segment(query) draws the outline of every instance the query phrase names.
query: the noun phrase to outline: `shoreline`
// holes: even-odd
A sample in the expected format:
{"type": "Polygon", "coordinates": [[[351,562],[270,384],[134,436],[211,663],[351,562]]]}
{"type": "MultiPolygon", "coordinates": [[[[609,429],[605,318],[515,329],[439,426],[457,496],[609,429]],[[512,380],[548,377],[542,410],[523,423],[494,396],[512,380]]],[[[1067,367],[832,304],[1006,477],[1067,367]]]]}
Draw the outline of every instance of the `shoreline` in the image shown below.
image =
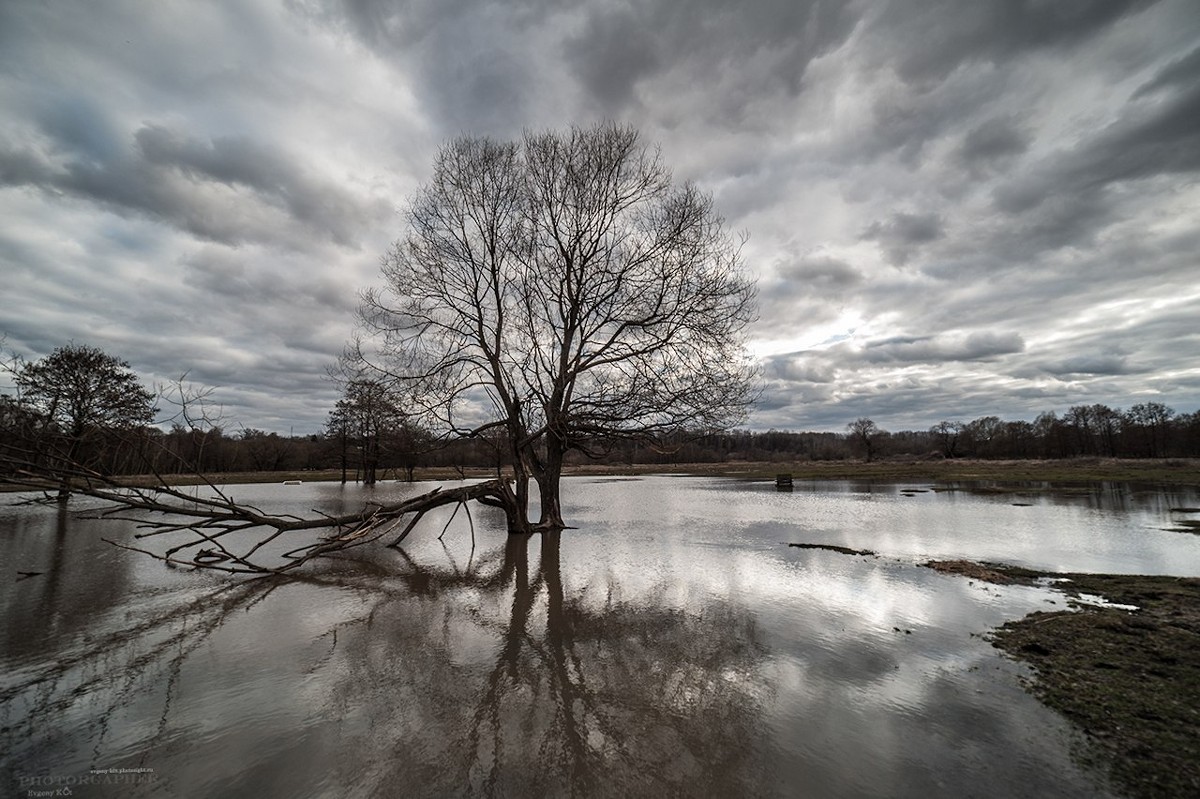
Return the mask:
{"type": "MultiPolygon", "coordinates": [[[[640,476],[664,474],[772,481],[779,474],[790,474],[795,481],[854,480],[888,483],[907,482],[949,483],[988,482],[1017,484],[1049,483],[1080,486],[1108,482],[1200,487],[1200,459],[1123,459],[1090,457],[1060,460],[895,459],[875,461],[822,461],[626,464],[583,464],[564,467],[563,476],[640,476]]],[[[217,484],[267,483],[299,480],[303,482],[338,482],[342,474],[339,469],[266,472],[217,472],[202,477],[192,473],[116,476],[114,480],[123,485],[142,487],[158,485],[197,485],[207,481],[217,484]]],[[[414,480],[421,481],[486,478],[495,476],[495,469],[480,467],[424,467],[414,470],[414,480]]],[[[0,481],[0,491],[39,490],[0,481]]],[[[390,469],[379,482],[401,482],[390,469]]]]}

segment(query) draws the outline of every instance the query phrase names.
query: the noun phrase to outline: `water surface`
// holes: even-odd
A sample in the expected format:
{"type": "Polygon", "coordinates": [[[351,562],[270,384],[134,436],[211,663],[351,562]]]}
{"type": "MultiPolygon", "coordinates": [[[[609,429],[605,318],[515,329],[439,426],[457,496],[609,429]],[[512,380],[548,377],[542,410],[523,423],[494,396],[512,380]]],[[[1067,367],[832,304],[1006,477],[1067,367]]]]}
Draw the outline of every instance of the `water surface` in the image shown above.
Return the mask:
{"type": "MultiPolygon", "coordinates": [[[[101,542],[100,536],[129,540],[129,524],[85,520],[55,507],[0,507],[0,557],[7,570],[0,588],[0,795],[25,795],[30,787],[71,785],[75,796],[877,796],[1105,796],[1104,777],[1076,762],[1081,741],[1063,720],[1021,690],[1026,667],[1002,657],[984,638],[988,630],[1034,610],[1063,608],[1064,596],[1048,589],[990,586],[918,567],[926,559],[963,557],[1060,570],[1200,575],[1200,537],[1170,531],[1173,507],[1200,506],[1196,492],[1105,485],[1063,494],[1032,485],[1024,494],[928,491],[929,486],[805,482],[785,494],[762,482],[665,477],[565,480],[565,514],[576,527],[559,535],[508,537],[498,510],[476,508],[469,523],[461,512],[438,541],[450,507],[421,524],[403,551],[368,549],[317,565],[295,580],[243,579],[173,568],[101,542]],[[786,547],[789,542],[826,543],[879,552],[874,558],[786,547]],[[13,580],[16,570],[45,573],[13,580]]],[[[335,513],[368,498],[393,500],[431,486],[232,486],[234,498],[276,511],[335,513]]]]}

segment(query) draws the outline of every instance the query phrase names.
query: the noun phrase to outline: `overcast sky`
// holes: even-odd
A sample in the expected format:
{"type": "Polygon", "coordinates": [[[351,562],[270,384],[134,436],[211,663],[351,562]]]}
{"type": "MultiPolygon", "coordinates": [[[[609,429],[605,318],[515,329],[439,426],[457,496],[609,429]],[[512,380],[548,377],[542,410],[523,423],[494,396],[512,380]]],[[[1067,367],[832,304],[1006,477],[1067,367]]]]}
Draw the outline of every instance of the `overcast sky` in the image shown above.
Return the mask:
{"type": "Polygon", "coordinates": [[[319,430],[337,394],[324,375],[351,333],[358,290],[378,281],[379,256],[403,231],[398,209],[428,173],[438,143],[463,132],[511,139],[524,131],[617,119],[637,126],[676,174],[711,191],[730,228],[751,235],[744,255],[759,279],[762,315],[751,334],[767,383],[751,427],[836,431],[862,415],[893,431],[992,414],[1019,420],[1078,404],[1158,401],[1190,413],[1200,401],[1200,3],[1109,0],[693,1],[553,3],[548,0],[286,0],[56,2],[4,0],[0,10],[0,327],[8,348],[32,360],[73,339],[122,356],[150,383],[180,376],[214,387],[231,425],[305,434],[319,430]]]}

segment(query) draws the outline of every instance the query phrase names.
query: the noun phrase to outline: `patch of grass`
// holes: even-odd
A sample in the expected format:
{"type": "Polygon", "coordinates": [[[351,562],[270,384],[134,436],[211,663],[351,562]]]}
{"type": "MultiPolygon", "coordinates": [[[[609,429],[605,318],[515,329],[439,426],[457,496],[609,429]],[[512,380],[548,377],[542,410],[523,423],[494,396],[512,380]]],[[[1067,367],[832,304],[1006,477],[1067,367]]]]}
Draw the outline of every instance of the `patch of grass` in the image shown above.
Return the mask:
{"type": "Polygon", "coordinates": [[[789,543],[788,546],[803,549],[824,550],[846,555],[859,556],[874,556],[878,553],[870,550],[859,550],[837,545],[805,543],[789,543]]]}
{"type": "Polygon", "coordinates": [[[930,561],[921,565],[943,573],[961,575],[967,577],[997,584],[1032,584],[1038,575],[1035,573],[1023,574],[1013,567],[994,566],[967,560],[951,560],[947,561],[930,561]]]}

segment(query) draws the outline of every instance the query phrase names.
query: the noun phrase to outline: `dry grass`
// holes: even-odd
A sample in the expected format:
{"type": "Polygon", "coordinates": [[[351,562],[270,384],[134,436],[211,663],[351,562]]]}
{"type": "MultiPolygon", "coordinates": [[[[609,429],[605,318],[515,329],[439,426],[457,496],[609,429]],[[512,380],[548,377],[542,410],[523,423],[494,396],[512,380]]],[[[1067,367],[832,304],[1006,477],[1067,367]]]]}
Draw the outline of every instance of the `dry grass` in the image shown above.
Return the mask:
{"type": "MultiPolygon", "coordinates": [[[[677,474],[759,480],[773,479],[777,474],[790,473],[795,480],[861,480],[879,482],[926,482],[948,487],[961,482],[1009,484],[990,487],[995,491],[1019,490],[1026,492],[1043,488],[1036,483],[1055,483],[1055,490],[1105,481],[1200,486],[1200,460],[1153,460],[1081,458],[1062,460],[994,460],[892,459],[869,462],[847,461],[747,462],[656,464],[587,464],[568,466],[563,473],[569,476],[631,476],[655,474],[677,474]]],[[[228,484],[281,482],[288,480],[319,482],[340,480],[340,470],[326,470],[277,472],[236,472],[208,475],[213,483],[228,484]]],[[[495,476],[495,469],[471,467],[460,470],[453,467],[426,467],[415,470],[416,480],[451,480],[463,477],[483,479],[495,476]]],[[[203,483],[203,478],[191,474],[165,475],[164,479],[173,486],[203,483]]],[[[156,477],[144,475],[118,478],[131,485],[153,486],[156,477]]],[[[23,490],[0,482],[0,490],[23,490]]],[[[391,481],[403,476],[389,472],[384,479],[391,481]]]]}

